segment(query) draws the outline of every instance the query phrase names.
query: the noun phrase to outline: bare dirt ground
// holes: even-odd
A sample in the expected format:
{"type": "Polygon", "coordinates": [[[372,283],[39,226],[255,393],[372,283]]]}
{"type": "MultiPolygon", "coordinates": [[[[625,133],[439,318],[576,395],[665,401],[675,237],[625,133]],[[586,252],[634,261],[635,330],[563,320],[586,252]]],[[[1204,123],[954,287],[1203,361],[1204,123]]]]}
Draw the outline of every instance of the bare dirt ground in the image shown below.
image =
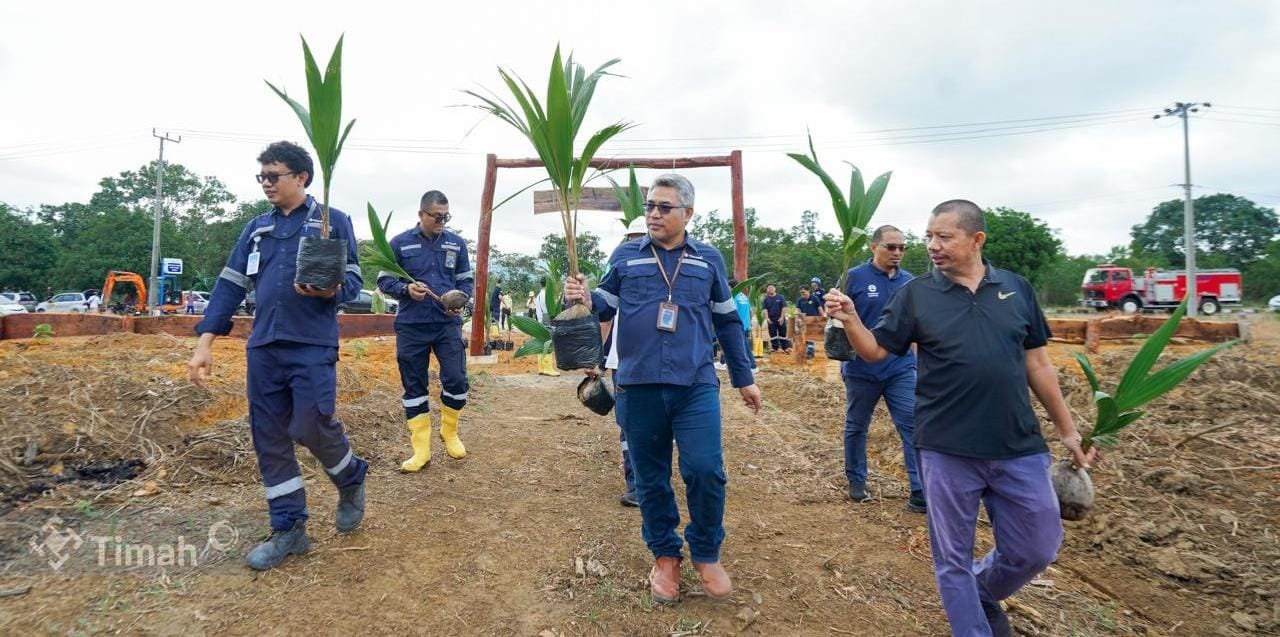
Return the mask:
{"type": "MultiPolygon", "coordinates": [[[[899,443],[882,408],[877,411],[870,448],[874,502],[855,506],[844,497],[840,430],[844,394],[833,362],[797,367],[780,359],[764,363],[759,378],[768,406],[755,417],[726,386],[722,394],[729,492],[724,560],[737,585],[732,603],[715,604],[699,593],[695,575],[686,567],[686,597],[675,607],[655,606],[646,594],[649,557],[639,535],[639,512],[617,504],[622,485],[614,420],[590,414],[572,398],[577,376],[537,377],[529,359],[472,369],[471,403],[462,419],[468,458],[453,461],[437,443],[430,468],[411,476],[396,471],[408,452],[391,338],[343,342],[338,410],[358,452],[370,460],[367,519],[355,534],[333,532],[334,490],[317,464],[300,449],[311,510],[313,552],[260,575],[242,566],[242,554],[268,530],[244,413],[243,342],[223,338],[216,346],[216,382],[206,391],[184,380],[193,339],[123,335],[0,344],[0,634],[163,634],[702,635],[938,635],[948,630],[934,589],[924,517],[902,511],[906,494],[899,443]]],[[[1224,635],[1280,634],[1280,322],[1258,315],[1254,342],[1228,351],[1196,373],[1183,387],[1157,402],[1094,475],[1101,500],[1090,519],[1067,525],[1067,539],[1057,563],[1007,603],[1016,629],[1027,635],[1224,635]]],[[[1079,346],[1053,345],[1052,352],[1077,419],[1088,424],[1093,414],[1088,388],[1068,354],[1079,346]]],[[[1113,383],[1138,344],[1108,342],[1094,362],[1113,383]]],[[[983,549],[991,538],[985,526],[978,532],[983,549]]],[[[1182,343],[1174,355],[1202,347],[1182,343]]]]}

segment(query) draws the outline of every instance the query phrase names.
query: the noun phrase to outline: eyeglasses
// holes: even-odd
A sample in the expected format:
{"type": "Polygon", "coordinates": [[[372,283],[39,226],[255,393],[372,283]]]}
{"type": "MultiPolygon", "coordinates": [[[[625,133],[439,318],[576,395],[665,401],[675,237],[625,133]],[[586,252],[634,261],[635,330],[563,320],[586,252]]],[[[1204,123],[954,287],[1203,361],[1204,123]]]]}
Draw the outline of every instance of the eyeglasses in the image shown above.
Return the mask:
{"type": "Polygon", "coordinates": [[[653,212],[655,208],[658,209],[661,215],[666,215],[677,209],[688,208],[684,206],[675,206],[663,203],[657,203],[646,201],[644,207],[645,212],[653,212]]]}
{"type": "Polygon", "coordinates": [[[447,222],[451,217],[450,213],[435,214],[424,211],[419,211],[419,215],[424,215],[433,219],[439,222],[447,222]]]}
{"type": "Polygon", "coordinates": [[[880,246],[887,250],[891,252],[904,252],[907,248],[907,244],[880,244],[880,246]]]}
{"type": "Polygon", "coordinates": [[[265,182],[269,183],[273,185],[277,184],[280,178],[286,176],[296,175],[298,171],[290,171],[292,172],[280,173],[261,173],[254,176],[259,184],[263,184],[265,182]]]}

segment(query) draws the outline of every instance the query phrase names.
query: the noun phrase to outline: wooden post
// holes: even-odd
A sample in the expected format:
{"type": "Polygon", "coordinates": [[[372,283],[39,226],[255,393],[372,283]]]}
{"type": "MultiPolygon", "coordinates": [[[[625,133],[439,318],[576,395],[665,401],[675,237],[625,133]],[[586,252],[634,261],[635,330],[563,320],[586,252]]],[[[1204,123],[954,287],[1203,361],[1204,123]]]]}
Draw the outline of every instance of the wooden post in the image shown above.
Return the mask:
{"type": "Polygon", "coordinates": [[[482,192],[480,218],[476,251],[474,303],[469,349],[472,356],[481,356],[488,337],[484,332],[485,318],[487,310],[487,281],[489,266],[490,235],[497,173],[497,156],[489,153],[486,157],[486,173],[482,192]]]}
{"type": "Polygon", "coordinates": [[[745,281],[748,277],[747,235],[743,191],[743,179],[742,154],[740,150],[733,150],[730,155],[730,160],[733,226],[734,230],[734,265],[733,276],[739,281],[745,281]]]}

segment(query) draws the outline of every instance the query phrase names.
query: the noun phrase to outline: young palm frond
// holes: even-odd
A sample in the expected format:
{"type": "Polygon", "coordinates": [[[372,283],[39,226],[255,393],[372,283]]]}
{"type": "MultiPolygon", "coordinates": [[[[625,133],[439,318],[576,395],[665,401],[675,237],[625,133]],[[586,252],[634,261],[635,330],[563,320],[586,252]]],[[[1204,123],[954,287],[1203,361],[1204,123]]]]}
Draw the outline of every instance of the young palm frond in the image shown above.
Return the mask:
{"type": "Polygon", "coordinates": [[[322,76],[306,40],[302,37],[308,93],[308,106],[304,105],[289,97],[286,92],[267,81],[268,86],[294,110],[315,150],[321,173],[323,188],[323,198],[321,238],[327,239],[330,233],[329,212],[329,196],[331,180],[340,153],[355,122],[351,119],[343,130],[341,123],[342,90],[341,85],[341,58],[344,36],[340,36],[330,57],[327,68],[322,76]]]}
{"type": "Polygon", "coordinates": [[[645,214],[644,208],[645,200],[644,194],[637,181],[634,166],[628,166],[629,182],[627,189],[623,190],[611,177],[605,176],[610,181],[615,197],[621,208],[623,216],[620,220],[625,229],[629,229],[630,225],[637,219],[643,218],[645,214]]]}

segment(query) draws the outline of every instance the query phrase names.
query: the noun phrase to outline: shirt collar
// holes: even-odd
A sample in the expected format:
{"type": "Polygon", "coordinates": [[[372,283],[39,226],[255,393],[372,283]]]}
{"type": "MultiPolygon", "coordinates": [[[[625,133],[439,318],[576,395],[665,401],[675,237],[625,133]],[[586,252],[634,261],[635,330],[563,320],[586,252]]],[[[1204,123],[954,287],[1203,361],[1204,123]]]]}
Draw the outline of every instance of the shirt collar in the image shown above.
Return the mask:
{"type": "MultiPolygon", "coordinates": [[[[315,199],[310,195],[306,195],[301,205],[297,208],[290,211],[288,217],[292,217],[295,212],[305,209],[309,210],[306,216],[309,217],[312,210],[315,205],[315,199]]],[[[276,215],[285,216],[282,210],[279,206],[273,206],[272,213],[276,215]]]]}
{"type": "Polygon", "coordinates": [[[902,275],[902,270],[900,265],[896,270],[895,273],[891,276],[886,272],[878,267],[874,262],[874,259],[868,259],[866,263],[876,272],[891,280],[895,279],[902,275]]]}
{"type": "MultiPolygon", "coordinates": [[[[985,271],[982,281],[979,283],[979,287],[989,284],[1000,284],[1006,281],[998,269],[994,268],[988,259],[984,258],[982,260],[984,265],[985,271]]],[[[948,291],[952,287],[959,285],[959,284],[947,277],[939,269],[933,269],[931,276],[932,280],[941,287],[942,291],[948,291]]]]}
{"type": "MultiPolygon", "coordinates": [[[[687,231],[685,231],[683,244],[673,248],[673,250],[685,248],[690,252],[694,254],[699,254],[696,244],[697,242],[690,237],[687,231]]],[[[652,245],[656,248],[662,248],[652,242],[651,236],[647,233],[639,239],[638,249],[642,251],[652,245]]]]}

